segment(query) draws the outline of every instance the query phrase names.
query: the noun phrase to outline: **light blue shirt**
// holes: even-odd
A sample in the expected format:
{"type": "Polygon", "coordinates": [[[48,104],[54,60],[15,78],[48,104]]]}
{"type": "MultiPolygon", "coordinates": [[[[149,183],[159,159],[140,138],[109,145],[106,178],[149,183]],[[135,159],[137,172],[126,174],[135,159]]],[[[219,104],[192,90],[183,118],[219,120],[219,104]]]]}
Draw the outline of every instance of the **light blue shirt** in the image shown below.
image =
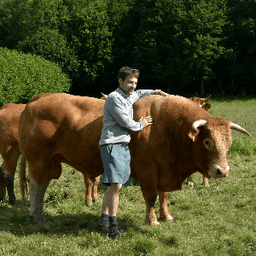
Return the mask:
{"type": "Polygon", "coordinates": [[[132,95],[128,95],[123,92],[119,87],[116,90],[109,94],[106,100],[104,105],[103,124],[103,128],[101,132],[101,138],[98,145],[110,144],[115,143],[129,143],[131,139],[130,131],[139,131],[143,129],[143,125],[142,122],[135,122],[133,119],[133,105],[136,100],[145,96],[152,94],[158,94],[159,90],[140,90],[134,91],[132,95]]]}

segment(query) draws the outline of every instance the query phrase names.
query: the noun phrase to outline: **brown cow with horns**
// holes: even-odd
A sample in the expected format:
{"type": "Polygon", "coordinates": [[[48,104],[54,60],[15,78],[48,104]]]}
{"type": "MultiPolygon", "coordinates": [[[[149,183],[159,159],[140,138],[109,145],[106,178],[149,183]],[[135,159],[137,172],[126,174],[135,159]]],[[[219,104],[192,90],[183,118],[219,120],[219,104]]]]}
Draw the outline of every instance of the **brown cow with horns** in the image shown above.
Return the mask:
{"type": "MultiPolygon", "coordinates": [[[[245,129],[224,119],[214,118],[206,111],[187,99],[179,96],[173,96],[163,97],[152,95],[138,100],[134,105],[134,119],[138,120],[141,116],[153,116],[156,124],[136,133],[132,133],[132,139],[130,144],[132,177],[139,181],[146,203],[146,222],[151,225],[158,225],[154,208],[155,201],[158,193],[160,200],[160,216],[165,220],[171,220],[166,198],[170,191],[182,189],[184,180],[193,173],[197,171],[208,177],[226,177],[229,173],[229,168],[226,157],[232,142],[231,129],[237,130],[246,134],[250,135],[245,129]]],[[[43,210],[43,198],[51,179],[58,179],[61,174],[61,162],[67,163],[83,173],[87,174],[91,180],[103,173],[103,168],[100,157],[98,144],[101,132],[104,101],[96,98],[74,96],[66,94],[52,94],[29,102],[21,116],[19,126],[19,141],[22,154],[29,164],[30,210],[30,216],[36,221],[45,221],[43,210]]]]}

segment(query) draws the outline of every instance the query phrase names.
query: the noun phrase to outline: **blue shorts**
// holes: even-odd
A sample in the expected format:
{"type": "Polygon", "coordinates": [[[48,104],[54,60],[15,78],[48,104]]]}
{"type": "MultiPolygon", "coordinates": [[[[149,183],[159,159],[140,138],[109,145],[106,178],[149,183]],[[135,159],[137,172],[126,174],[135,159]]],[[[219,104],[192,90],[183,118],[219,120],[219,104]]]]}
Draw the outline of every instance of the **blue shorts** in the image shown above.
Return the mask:
{"type": "Polygon", "coordinates": [[[116,144],[110,144],[102,145],[101,148],[101,159],[103,163],[104,169],[104,171],[102,179],[102,183],[108,185],[109,187],[111,183],[116,183],[121,184],[124,186],[130,186],[130,163],[131,159],[130,152],[128,144],[124,143],[120,143],[116,144]]]}

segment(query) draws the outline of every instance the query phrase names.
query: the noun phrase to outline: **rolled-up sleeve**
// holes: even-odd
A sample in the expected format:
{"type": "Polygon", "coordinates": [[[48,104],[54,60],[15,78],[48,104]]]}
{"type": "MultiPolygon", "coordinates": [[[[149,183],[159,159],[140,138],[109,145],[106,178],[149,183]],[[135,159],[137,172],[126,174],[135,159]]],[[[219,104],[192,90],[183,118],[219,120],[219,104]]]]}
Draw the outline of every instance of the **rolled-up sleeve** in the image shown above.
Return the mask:
{"type": "Polygon", "coordinates": [[[137,90],[136,93],[138,98],[140,98],[150,95],[154,94],[158,94],[161,90],[159,89],[153,90],[147,89],[149,90],[137,90]]]}
{"type": "Polygon", "coordinates": [[[143,129],[143,124],[140,122],[135,122],[131,117],[127,111],[127,108],[125,107],[125,103],[121,102],[118,98],[114,97],[110,97],[108,100],[108,105],[107,109],[108,111],[116,121],[119,125],[129,130],[134,131],[139,131],[143,129]]]}

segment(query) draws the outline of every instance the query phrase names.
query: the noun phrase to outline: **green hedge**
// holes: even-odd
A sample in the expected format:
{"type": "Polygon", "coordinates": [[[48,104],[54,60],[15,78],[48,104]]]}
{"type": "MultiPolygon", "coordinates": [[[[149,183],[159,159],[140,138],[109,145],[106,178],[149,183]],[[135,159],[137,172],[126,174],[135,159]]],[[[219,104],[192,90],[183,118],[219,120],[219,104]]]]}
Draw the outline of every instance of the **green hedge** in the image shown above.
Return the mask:
{"type": "Polygon", "coordinates": [[[56,64],[46,60],[38,56],[21,53],[14,50],[10,50],[6,48],[0,48],[0,105],[11,102],[16,103],[25,103],[36,94],[45,93],[64,92],[68,92],[71,85],[68,76],[62,72],[61,68],[56,64]]]}

